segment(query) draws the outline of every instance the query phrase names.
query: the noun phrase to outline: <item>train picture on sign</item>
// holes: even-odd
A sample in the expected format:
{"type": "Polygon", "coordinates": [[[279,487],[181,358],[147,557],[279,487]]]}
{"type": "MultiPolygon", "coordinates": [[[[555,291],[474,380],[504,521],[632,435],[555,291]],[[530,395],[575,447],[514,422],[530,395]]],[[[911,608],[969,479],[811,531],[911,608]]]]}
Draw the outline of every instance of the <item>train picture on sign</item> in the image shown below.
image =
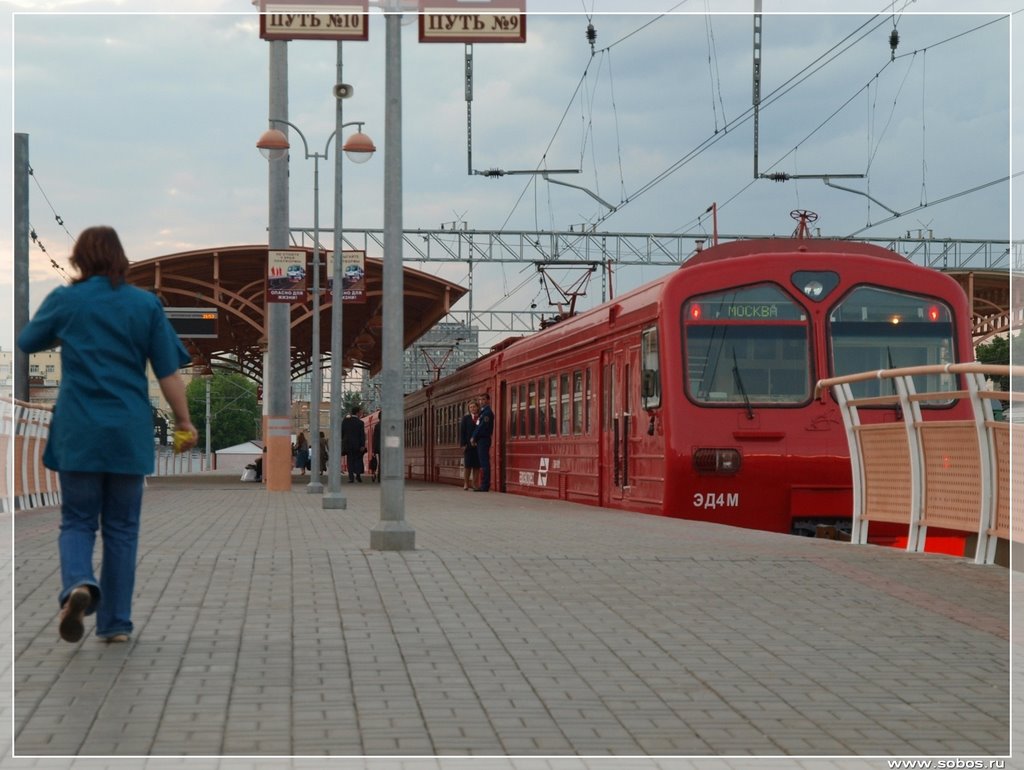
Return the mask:
{"type": "MultiPolygon", "coordinates": [[[[878,246],[855,242],[797,237],[728,242],[699,251],[674,272],[532,335],[508,340],[472,363],[405,398],[405,477],[457,485],[462,479],[458,426],[468,400],[481,392],[490,392],[496,420],[492,452],[492,490],[783,533],[814,535],[820,525],[849,526],[852,510],[850,459],[841,415],[829,392],[814,394],[818,379],[863,371],[973,360],[968,299],[954,279],[878,246]]],[[[970,405],[953,396],[922,405],[924,420],[969,419],[970,405]]],[[[963,554],[963,533],[929,531],[929,549],[963,554]]],[[[960,385],[956,375],[945,374],[917,382],[917,391],[955,391],[960,385]]],[[[905,545],[905,529],[871,527],[873,542],[905,545]]],[[[861,410],[862,422],[895,422],[902,417],[890,406],[861,410]]],[[[885,395],[885,381],[858,383],[857,396],[885,395]]]]}

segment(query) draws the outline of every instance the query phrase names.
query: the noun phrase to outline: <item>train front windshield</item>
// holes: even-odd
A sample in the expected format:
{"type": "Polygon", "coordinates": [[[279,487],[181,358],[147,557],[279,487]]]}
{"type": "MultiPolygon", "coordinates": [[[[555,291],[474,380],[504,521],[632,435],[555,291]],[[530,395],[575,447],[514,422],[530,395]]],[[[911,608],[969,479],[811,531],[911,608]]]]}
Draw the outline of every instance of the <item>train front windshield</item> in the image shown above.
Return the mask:
{"type": "Polygon", "coordinates": [[[809,328],[805,310],[775,284],[763,284],[695,297],[683,305],[683,320],[689,396],[696,402],[711,405],[782,405],[805,403],[810,397],[809,328]]]}
{"type": "MultiPolygon", "coordinates": [[[[862,286],[852,291],[831,310],[829,322],[833,374],[837,376],[873,370],[953,363],[954,359],[954,333],[951,309],[940,300],[869,286],[862,286]]],[[[917,392],[951,390],[957,387],[956,377],[948,374],[913,377],[917,392]]],[[[872,380],[851,385],[855,397],[866,397],[892,394],[892,380],[872,380]]]]}

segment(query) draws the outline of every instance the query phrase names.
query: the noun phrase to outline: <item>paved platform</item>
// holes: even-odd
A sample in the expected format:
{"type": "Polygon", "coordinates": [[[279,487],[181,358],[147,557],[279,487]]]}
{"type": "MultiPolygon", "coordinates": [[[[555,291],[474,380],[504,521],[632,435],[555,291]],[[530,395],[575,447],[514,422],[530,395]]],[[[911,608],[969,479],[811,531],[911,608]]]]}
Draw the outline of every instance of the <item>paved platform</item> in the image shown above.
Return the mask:
{"type": "Polygon", "coordinates": [[[20,512],[14,517],[14,762],[33,756],[318,756],[721,757],[1007,756],[1010,750],[1010,571],[947,557],[763,533],[707,524],[412,483],[405,490],[407,520],[416,530],[416,551],[370,551],[370,530],[379,520],[379,486],[344,483],[349,509],[329,512],[298,482],[291,493],[272,493],[228,475],[153,479],[145,495],[132,642],[109,646],[95,638],[90,617],[84,641],[72,645],[57,640],[57,509],[20,512]]]}

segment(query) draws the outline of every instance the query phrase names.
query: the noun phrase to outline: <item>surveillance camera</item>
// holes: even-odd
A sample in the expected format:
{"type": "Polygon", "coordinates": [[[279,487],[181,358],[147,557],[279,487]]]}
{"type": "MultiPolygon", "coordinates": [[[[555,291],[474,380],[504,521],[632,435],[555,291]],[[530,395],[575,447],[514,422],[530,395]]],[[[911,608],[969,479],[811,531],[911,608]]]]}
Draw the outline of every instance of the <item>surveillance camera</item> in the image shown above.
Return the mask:
{"type": "Polygon", "coordinates": [[[353,92],[353,88],[350,84],[338,83],[333,88],[333,94],[336,99],[346,99],[352,96],[353,92]]]}

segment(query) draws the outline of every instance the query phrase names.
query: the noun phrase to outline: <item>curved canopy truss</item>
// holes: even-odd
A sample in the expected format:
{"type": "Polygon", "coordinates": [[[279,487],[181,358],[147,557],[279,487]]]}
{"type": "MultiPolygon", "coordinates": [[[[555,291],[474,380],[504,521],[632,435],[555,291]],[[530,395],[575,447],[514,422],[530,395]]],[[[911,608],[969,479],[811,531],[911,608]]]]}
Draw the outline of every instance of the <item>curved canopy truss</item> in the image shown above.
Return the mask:
{"type": "MultiPolygon", "coordinates": [[[[213,365],[244,374],[258,383],[263,383],[263,364],[267,341],[265,314],[268,246],[264,245],[243,245],[176,253],[130,264],[128,283],[156,293],[167,307],[212,307],[218,310],[217,338],[182,339],[197,365],[213,365]]],[[[342,332],[343,368],[366,367],[373,375],[381,369],[381,332],[383,324],[381,259],[365,258],[365,297],[363,302],[345,301],[342,332]]],[[[467,292],[462,286],[404,267],[404,346],[408,346],[451,311],[453,305],[467,292]]],[[[314,360],[312,345],[313,313],[310,291],[304,300],[291,304],[291,374],[293,379],[310,371],[314,360]]],[[[320,305],[320,366],[329,366],[332,308],[331,295],[323,292],[320,305]]],[[[304,247],[308,276],[312,273],[313,247],[304,247]]],[[[325,269],[322,265],[320,286],[327,287],[325,269]]],[[[321,264],[330,257],[321,252],[321,264]]]]}

